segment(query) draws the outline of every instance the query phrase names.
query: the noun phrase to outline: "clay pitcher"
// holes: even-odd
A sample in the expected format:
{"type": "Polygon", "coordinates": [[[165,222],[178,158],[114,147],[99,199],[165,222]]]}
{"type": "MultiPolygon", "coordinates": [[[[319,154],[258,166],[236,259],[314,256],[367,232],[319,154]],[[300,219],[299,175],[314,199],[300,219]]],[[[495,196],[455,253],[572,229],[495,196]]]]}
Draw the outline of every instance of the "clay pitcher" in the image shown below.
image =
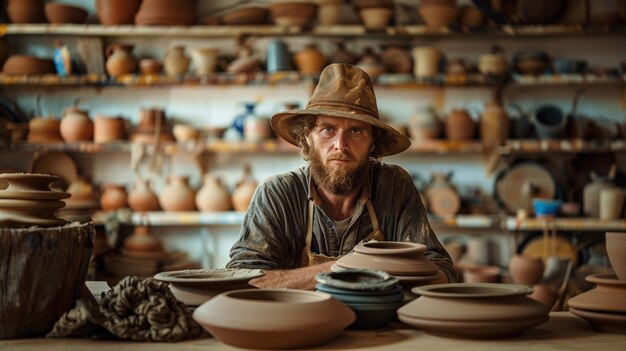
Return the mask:
{"type": "Polygon", "coordinates": [[[435,139],[439,136],[441,129],[440,121],[437,115],[435,108],[431,106],[426,106],[428,107],[421,108],[413,115],[409,119],[409,130],[413,140],[421,141],[431,139],[435,139]]]}
{"type": "Polygon", "coordinates": [[[508,265],[509,273],[513,282],[516,284],[520,284],[532,286],[538,283],[542,278],[544,270],[544,266],[542,258],[518,254],[515,254],[510,260],[508,265]]]}
{"type": "Polygon", "coordinates": [[[167,183],[159,195],[159,202],[163,210],[170,212],[189,211],[196,211],[195,200],[196,194],[190,187],[188,183],[188,176],[178,176],[172,175],[167,178],[167,183]]]}
{"type": "Polygon", "coordinates": [[[302,74],[318,74],[322,71],[326,64],[326,58],[322,52],[318,48],[315,44],[310,44],[303,49],[297,52],[294,56],[294,61],[298,70],[302,74]]]}
{"type": "Polygon", "coordinates": [[[94,130],[94,124],[89,118],[87,112],[75,107],[71,107],[64,110],[60,124],[60,132],[63,139],[67,142],[89,141],[93,140],[94,130]]]}
{"type": "Polygon", "coordinates": [[[164,56],[163,60],[164,70],[167,75],[175,77],[183,74],[187,72],[189,68],[190,59],[185,53],[185,48],[182,46],[174,46],[167,50],[164,56]]]}
{"type": "Polygon", "coordinates": [[[103,210],[108,211],[113,211],[119,209],[124,208],[128,206],[128,202],[127,200],[128,196],[126,191],[124,187],[120,185],[114,184],[104,184],[102,187],[103,190],[100,199],[100,205],[103,210]]]}
{"type": "Polygon", "coordinates": [[[500,144],[505,143],[509,135],[510,123],[508,115],[502,105],[498,101],[494,100],[486,105],[480,120],[480,136],[483,143],[490,144],[500,144]]]}
{"type": "Polygon", "coordinates": [[[106,49],[105,53],[107,58],[105,66],[107,73],[112,77],[116,77],[123,74],[133,74],[137,69],[138,62],[136,58],[132,55],[133,45],[125,44],[110,44],[106,49]]]}
{"type": "Polygon", "coordinates": [[[215,70],[217,65],[218,55],[218,49],[214,48],[197,48],[191,51],[191,55],[195,70],[195,74],[199,76],[207,76],[212,74],[215,70]]]}
{"type": "Polygon", "coordinates": [[[159,201],[157,197],[150,187],[149,181],[146,179],[138,178],[135,182],[128,195],[128,201],[130,208],[134,211],[159,211],[160,209],[159,201]]]}
{"type": "Polygon", "coordinates": [[[204,183],[202,187],[198,192],[196,196],[196,205],[201,212],[210,212],[229,211],[231,208],[231,203],[230,194],[220,178],[206,174],[204,178],[204,183]]]}
{"type": "Polygon", "coordinates": [[[248,208],[251,201],[254,193],[258,184],[252,177],[251,169],[249,165],[246,165],[244,169],[244,174],[241,180],[237,184],[236,188],[231,195],[231,199],[233,207],[236,211],[245,212],[248,208]]]}
{"type": "Polygon", "coordinates": [[[471,118],[467,111],[460,109],[454,109],[448,116],[445,121],[445,127],[446,137],[451,141],[465,141],[473,139],[476,129],[475,122],[471,118]]]}

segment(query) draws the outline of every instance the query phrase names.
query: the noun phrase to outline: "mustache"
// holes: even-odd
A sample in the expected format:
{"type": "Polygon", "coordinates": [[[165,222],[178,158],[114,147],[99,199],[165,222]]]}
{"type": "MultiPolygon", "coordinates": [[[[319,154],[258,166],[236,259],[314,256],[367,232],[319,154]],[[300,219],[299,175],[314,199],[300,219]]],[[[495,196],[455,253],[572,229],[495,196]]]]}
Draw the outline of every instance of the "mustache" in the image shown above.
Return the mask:
{"type": "Polygon", "coordinates": [[[348,153],[344,151],[342,151],[338,152],[332,153],[328,155],[328,159],[331,160],[349,161],[352,160],[352,156],[348,153]]]}

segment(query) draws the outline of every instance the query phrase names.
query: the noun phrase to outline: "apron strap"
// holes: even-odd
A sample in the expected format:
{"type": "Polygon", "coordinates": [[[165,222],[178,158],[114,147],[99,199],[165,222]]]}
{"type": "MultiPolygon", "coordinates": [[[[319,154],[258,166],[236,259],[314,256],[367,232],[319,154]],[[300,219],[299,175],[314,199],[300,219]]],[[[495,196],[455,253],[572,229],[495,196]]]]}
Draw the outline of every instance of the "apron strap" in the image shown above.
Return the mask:
{"type": "Polygon", "coordinates": [[[373,232],[375,232],[379,231],[379,223],[372,204],[369,198],[366,204],[371,223],[373,228],[373,232]]]}
{"type": "Polygon", "coordinates": [[[306,239],[305,240],[305,249],[310,249],[311,244],[312,240],[313,215],[314,211],[314,205],[313,201],[309,200],[308,206],[307,217],[306,239]]]}

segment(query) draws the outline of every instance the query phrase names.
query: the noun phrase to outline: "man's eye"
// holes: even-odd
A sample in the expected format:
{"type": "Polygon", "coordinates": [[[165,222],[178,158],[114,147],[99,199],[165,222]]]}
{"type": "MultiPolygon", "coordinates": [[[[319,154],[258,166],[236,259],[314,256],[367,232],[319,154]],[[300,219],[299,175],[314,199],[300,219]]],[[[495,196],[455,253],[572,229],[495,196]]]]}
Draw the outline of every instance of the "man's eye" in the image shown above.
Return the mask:
{"type": "Polygon", "coordinates": [[[324,133],[328,133],[327,134],[332,132],[334,130],[330,127],[326,127],[322,129],[323,134],[324,133]]]}
{"type": "Polygon", "coordinates": [[[351,129],[351,133],[355,135],[359,135],[363,132],[361,131],[363,130],[359,129],[354,128],[356,129],[351,129]]]}

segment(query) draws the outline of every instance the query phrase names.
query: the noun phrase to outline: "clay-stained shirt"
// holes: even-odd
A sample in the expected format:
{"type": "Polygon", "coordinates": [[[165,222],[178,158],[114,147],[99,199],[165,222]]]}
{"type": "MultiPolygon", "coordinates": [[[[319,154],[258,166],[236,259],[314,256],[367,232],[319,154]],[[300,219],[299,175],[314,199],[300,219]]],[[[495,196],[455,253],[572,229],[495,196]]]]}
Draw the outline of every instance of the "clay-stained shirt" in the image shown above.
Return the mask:
{"type": "Polygon", "coordinates": [[[425,255],[444,272],[452,283],[458,281],[451,259],[435,235],[429,223],[424,206],[409,174],[399,166],[373,161],[369,169],[368,181],[359,199],[347,230],[343,236],[338,236],[331,218],[326,215],[322,208],[320,199],[312,183],[309,167],[303,167],[285,174],[270,177],[258,186],[245,216],[240,237],[231,249],[228,268],[294,269],[298,268],[305,243],[308,201],[314,201],[312,252],[337,257],[348,253],[374,230],[366,209],[367,198],[371,199],[380,227],[387,241],[405,241],[425,244],[427,248],[425,255]]]}

